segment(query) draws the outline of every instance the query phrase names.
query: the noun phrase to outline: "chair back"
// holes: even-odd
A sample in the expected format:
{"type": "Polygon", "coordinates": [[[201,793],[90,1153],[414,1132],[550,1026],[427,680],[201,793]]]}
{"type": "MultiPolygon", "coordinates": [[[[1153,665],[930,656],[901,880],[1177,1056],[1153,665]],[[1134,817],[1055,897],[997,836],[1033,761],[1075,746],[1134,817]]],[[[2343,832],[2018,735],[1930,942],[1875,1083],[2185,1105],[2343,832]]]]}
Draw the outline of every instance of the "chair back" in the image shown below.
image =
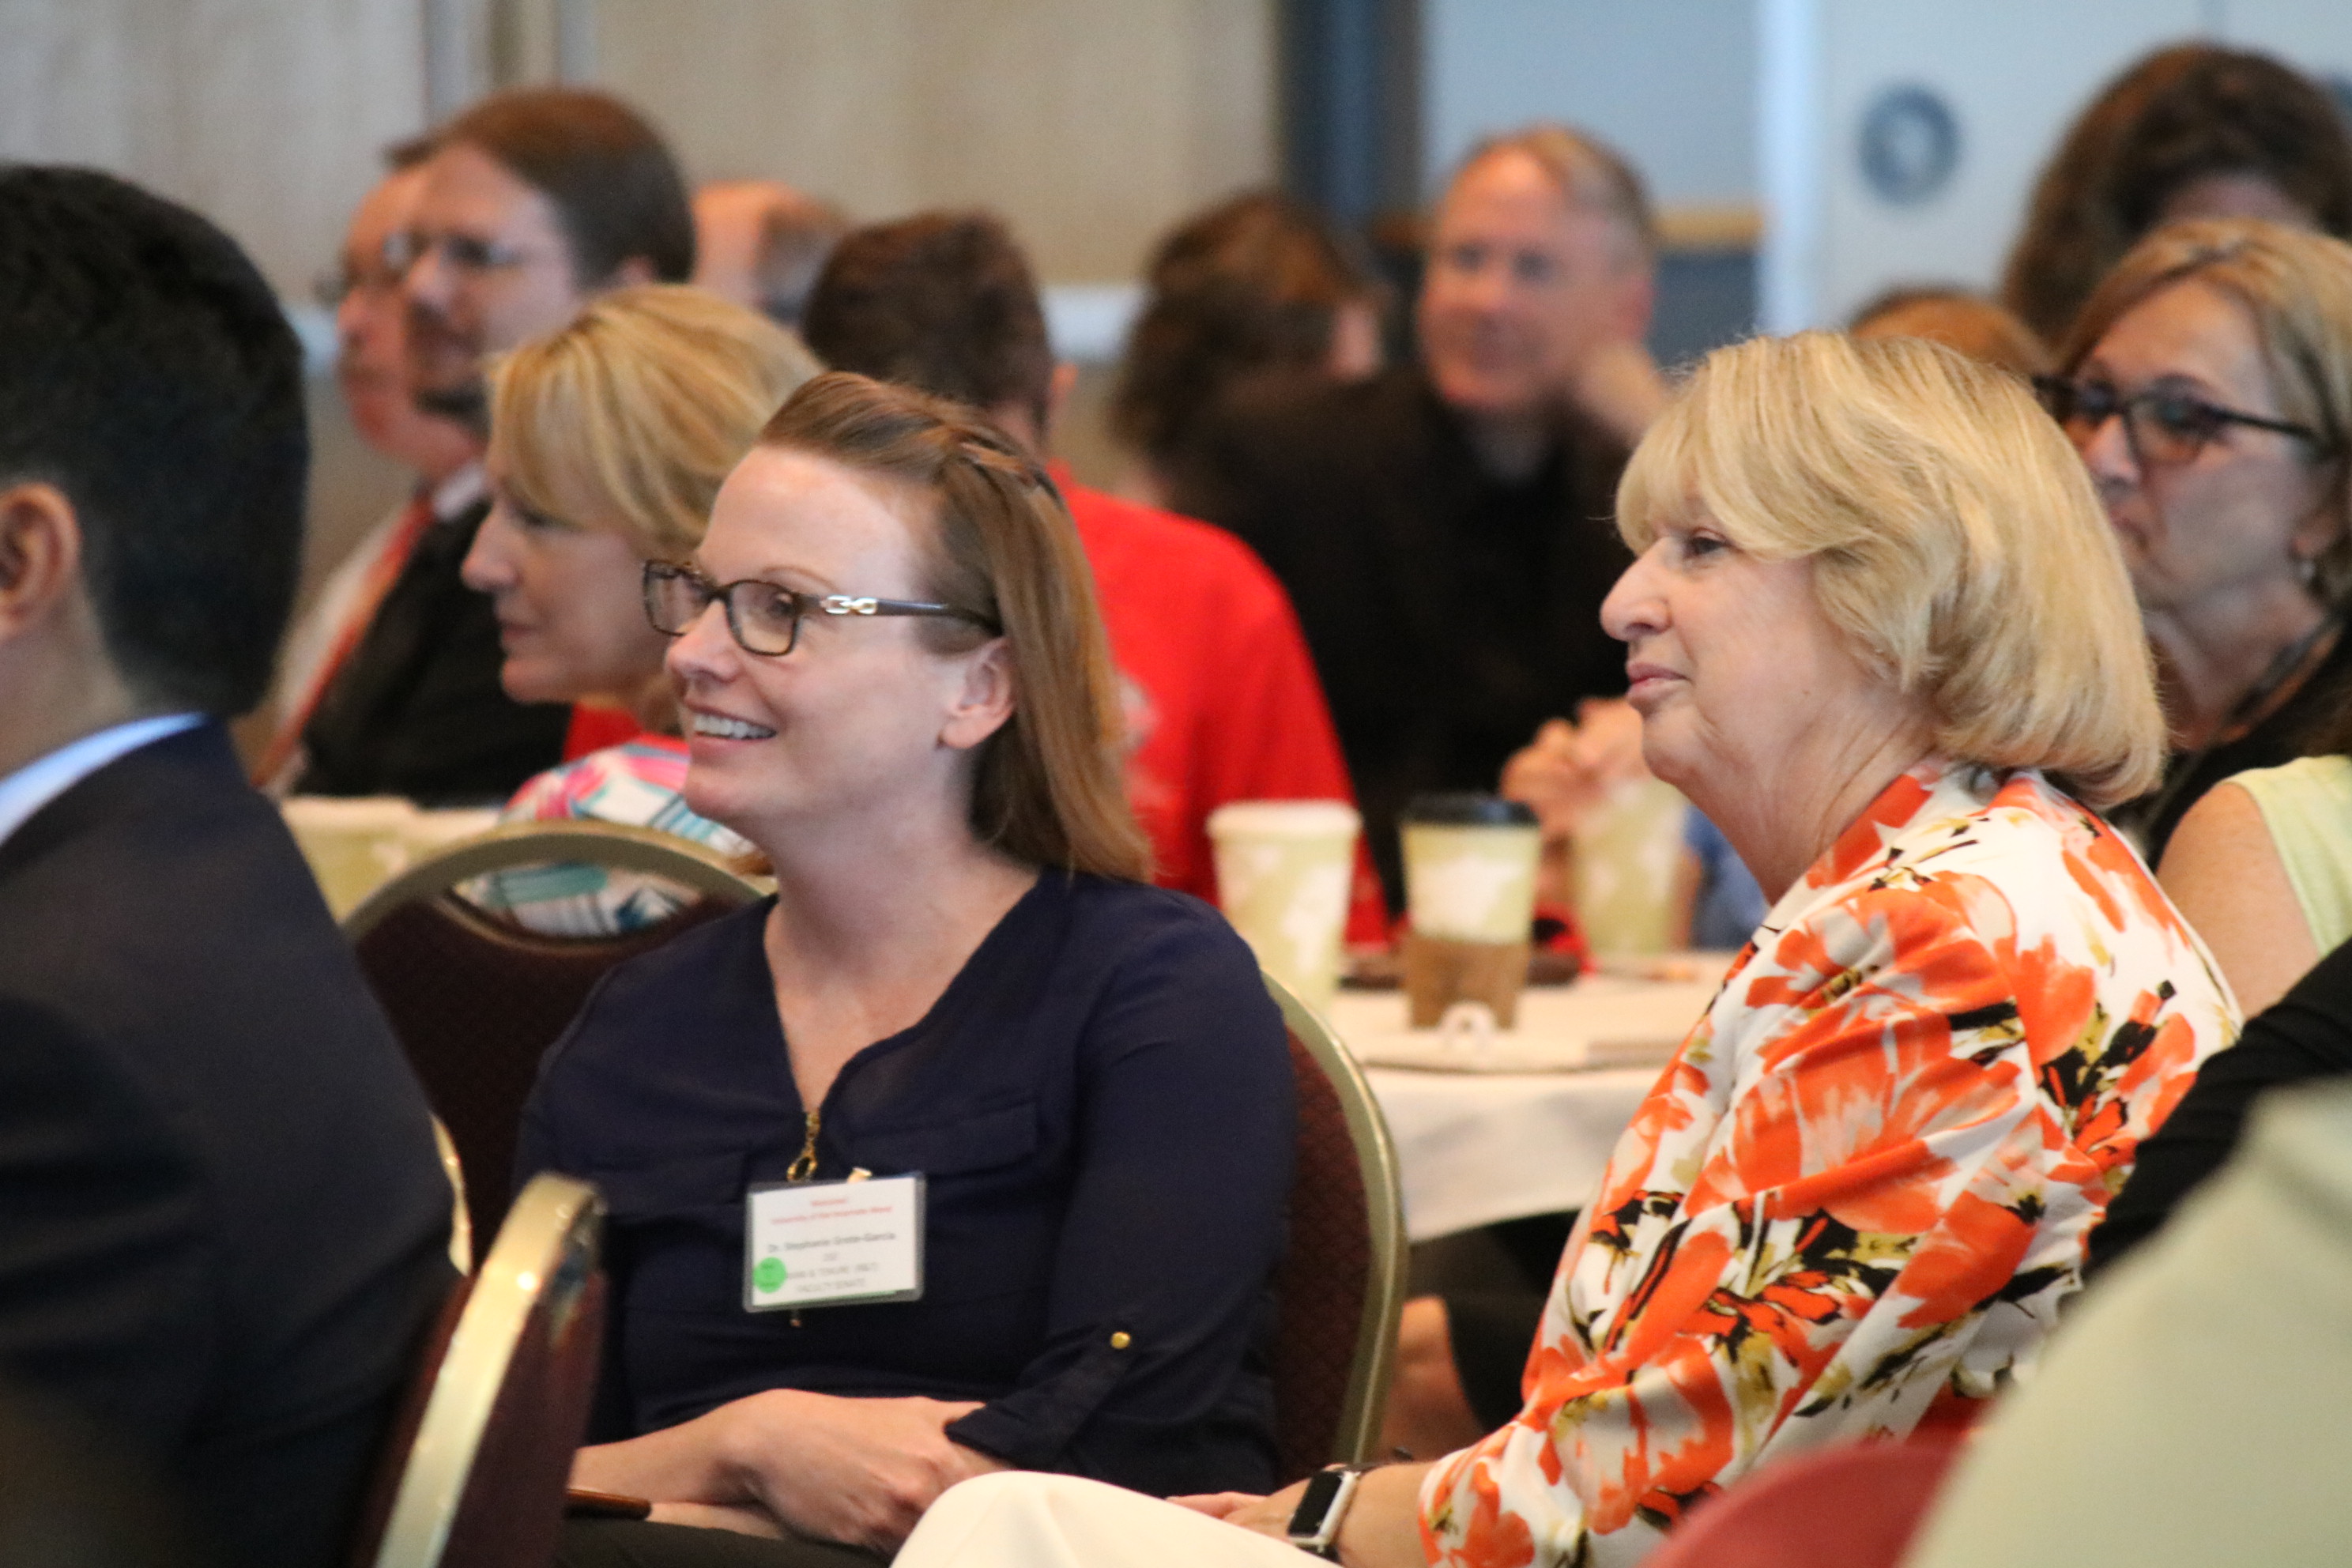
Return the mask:
{"type": "Polygon", "coordinates": [[[651,830],[595,822],[509,825],[449,848],[402,873],[366,899],[342,923],[363,973],[459,1154],[473,1237],[494,1237],[508,1207],[520,1115],[542,1056],[579,1011],[593,986],[614,964],[762,895],[765,889],[702,846],[651,830]],[[550,863],[587,863],[656,875],[697,895],[668,921],[619,936],[583,938],[542,934],[467,901],[457,889],[487,873],[550,863]]]}
{"type": "Polygon", "coordinates": [[[1398,1165],[1385,1122],[1364,1075],[1321,1019],[1269,974],[1265,981],[1285,1018],[1297,1088],[1298,1127],[1286,1252],[1276,1270],[1277,1327],[1272,1369],[1276,1397],[1278,1480],[1286,1484],[1328,1463],[1369,1461],[1377,1442],[1404,1290],[1407,1258],[1398,1165]]]}
{"type": "Polygon", "coordinates": [[[456,1289],[426,1343],[394,1424],[361,1522],[353,1568],[507,1568],[551,1562],[558,1542],[572,1458],[585,1431],[600,1363],[605,1285],[597,1265],[597,1240],[604,1208],[593,1186],[568,1178],[542,1173],[520,1194],[483,1265],[456,1289]]]}
{"type": "Polygon", "coordinates": [[[1964,1443],[1953,1436],[1840,1445],[1772,1464],[1736,1482],[1721,1498],[1701,1504],[1646,1561],[1647,1568],[1897,1568],[1964,1443]]]}

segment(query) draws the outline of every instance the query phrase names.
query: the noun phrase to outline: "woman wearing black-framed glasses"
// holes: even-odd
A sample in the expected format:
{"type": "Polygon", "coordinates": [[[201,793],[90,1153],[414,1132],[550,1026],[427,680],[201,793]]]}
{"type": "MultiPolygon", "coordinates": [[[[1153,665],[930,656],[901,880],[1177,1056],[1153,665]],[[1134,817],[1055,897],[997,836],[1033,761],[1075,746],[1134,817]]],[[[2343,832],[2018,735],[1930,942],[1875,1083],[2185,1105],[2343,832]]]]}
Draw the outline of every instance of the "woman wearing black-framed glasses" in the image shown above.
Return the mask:
{"type": "Polygon", "coordinates": [[[2122,544],[2156,658],[2175,750],[2162,786],[2118,816],[2136,828],[2153,860],[2199,799],[2233,773],[2284,763],[2295,754],[2299,734],[2352,688],[2352,640],[2342,637],[2345,603],[2352,586],[2352,536],[2347,536],[2347,430],[2352,430],[2352,247],[2263,221],[2231,220],[2173,226],[2136,246],[2092,296],[2061,353],[2062,374],[2038,382],[2044,402],[2081,450],[2122,544]]]}

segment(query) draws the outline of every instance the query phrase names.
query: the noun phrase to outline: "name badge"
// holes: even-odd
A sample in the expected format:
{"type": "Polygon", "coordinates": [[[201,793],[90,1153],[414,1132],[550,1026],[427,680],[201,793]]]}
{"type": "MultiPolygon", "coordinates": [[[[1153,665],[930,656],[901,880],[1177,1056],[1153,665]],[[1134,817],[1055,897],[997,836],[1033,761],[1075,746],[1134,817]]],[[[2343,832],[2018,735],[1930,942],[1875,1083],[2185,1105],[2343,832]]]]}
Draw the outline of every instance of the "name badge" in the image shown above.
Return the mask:
{"type": "Polygon", "coordinates": [[[756,1184],[747,1189],[745,1308],[751,1311],[918,1299],[922,1295],[923,1175],[816,1183],[756,1184]]]}

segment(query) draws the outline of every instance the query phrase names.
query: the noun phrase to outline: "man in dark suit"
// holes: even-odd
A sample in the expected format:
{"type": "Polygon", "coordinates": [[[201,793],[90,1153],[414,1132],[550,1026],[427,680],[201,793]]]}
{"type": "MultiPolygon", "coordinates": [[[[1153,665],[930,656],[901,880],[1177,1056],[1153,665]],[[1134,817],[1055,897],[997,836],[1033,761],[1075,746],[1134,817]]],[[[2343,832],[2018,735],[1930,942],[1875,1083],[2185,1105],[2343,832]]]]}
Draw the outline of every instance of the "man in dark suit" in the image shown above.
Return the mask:
{"type": "Polygon", "coordinates": [[[1494,789],[1506,763],[1548,719],[1623,689],[1623,649],[1599,627],[1599,605],[1629,559],[1612,526],[1614,487],[1628,448],[1664,394],[1641,342],[1653,300],[1654,224],[1639,177],[1615,153],[1560,126],[1540,126],[1485,144],[1465,162],[1438,208],[1417,314],[1422,361],[1355,384],[1247,387],[1212,416],[1193,455],[1172,478],[1176,509],[1229,527],[1257,550],[1290,591],[1322,678],[1391,904],[1402,902],[1396,816],[1412,795],[1429,790],[1494,789]]]}
{"type": "MultiPolygon", "coordinates": [[[[419,405],[486,434],[485,357],[566,325],[590,298],[626,284],[686,280],[694,267],[694,227],[686,188],[666,144],[636,113],[605,94],[571,89],[526,89],[494,95],[436,131],[402,252],[410,378],[419,405]]],[[[397,793],[428,804],[501,802],[526,779],[561,761],[572,713],[565,705],[516,704],[501,689],[499,630],[490,600],[463,584],[458,571],[489,505],[478,464],[436,488],[432,522],[420,534],[360,640],[322,690],[302,734],[307,763],[295,782],[296,793],[349,795],[397,793]]]]}
{"type": "Polygon", "coordinates": [[[450,1200],[424,1100],[276,813],[246,784],[221,723],[261,696],[295,583],[307,460],[299,351],[269,289],[231,241],[196,216],[96,173],[16,166],[0,179],[0,1378],[103,1426],[179,1482],[229,1562],[297,1565],[337,1560],[420,1332],[447,1291],[450,1200]]]}

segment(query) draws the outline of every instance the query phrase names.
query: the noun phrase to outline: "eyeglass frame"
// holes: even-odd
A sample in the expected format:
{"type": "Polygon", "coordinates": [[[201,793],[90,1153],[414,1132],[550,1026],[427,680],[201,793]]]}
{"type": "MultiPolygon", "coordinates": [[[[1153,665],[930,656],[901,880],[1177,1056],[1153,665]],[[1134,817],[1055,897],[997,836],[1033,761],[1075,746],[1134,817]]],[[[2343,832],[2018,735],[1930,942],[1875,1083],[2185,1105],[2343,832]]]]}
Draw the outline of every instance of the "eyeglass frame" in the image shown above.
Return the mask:
{"type": "Polygon", "coordinates": [[[641,598],[648,623],[658,635],[672,638],[682,637],[714,602],[722,605],[731,638],[743,652],[761,658],[782,658],[795,650],[802,624],[813,614],[838,616],[900,616],[961,619],[993,635],[1002,635],[1002,628],[978,612],[945,604],[843,594],[811,595],[763,579],[748,577],[719,585],[688,562],[647,560],[641,569],[641,598]],[[791,628],[782,649],[754,647],[745,637],[734,598],[736,589],[756,585],[783,597],[793,607],[791,628]],[[699,609],[684,624],[672,630],[663,625],[656,610],[657,584],[671,579],[697,584],[704,595],[699,609]]]}
{"type": "Polygon", "coordinates": [[[2300,424],[2238,411],[2189,393],[2147,388],[2125,397],[2111,384],[2085,383],[2073,377],[2037,374],[2031,380],[2041,406],[2065,430],[2078,418],[2088,421],[2087,436],[2094,436],[2111,418],[2120,418],[2135,460],[2143,466],[2171,467],[2192,462],[2226,426],[2236,425],[2294,437],[2310,443],[2316,457],[2334,456],[2336,446],[2320,432],[2300,424]],[[2174,436],[2167,438],[2191,442],[2184,457],[2151,459],[2144,451],[2132,409],[2147,406],[2162,399],[2186,405],[2210,423],[2210,428],[2192,437],[2174,436]],[[2105,384],[2110,401],[2105,410],[2074,412],[2085,386],[2105,384]]]}
{"type": "Polygon", "coordinates": [[[545,259],[569,260],[562,251],[507,243],[461,232],[433,234],[413,229],[394,233],[384,242],[383,261],[395,278],[404,279],[429,255],[438,251],[445,266],[468,278],[480,278],[493,272],[515,269],[545,259]]]}

